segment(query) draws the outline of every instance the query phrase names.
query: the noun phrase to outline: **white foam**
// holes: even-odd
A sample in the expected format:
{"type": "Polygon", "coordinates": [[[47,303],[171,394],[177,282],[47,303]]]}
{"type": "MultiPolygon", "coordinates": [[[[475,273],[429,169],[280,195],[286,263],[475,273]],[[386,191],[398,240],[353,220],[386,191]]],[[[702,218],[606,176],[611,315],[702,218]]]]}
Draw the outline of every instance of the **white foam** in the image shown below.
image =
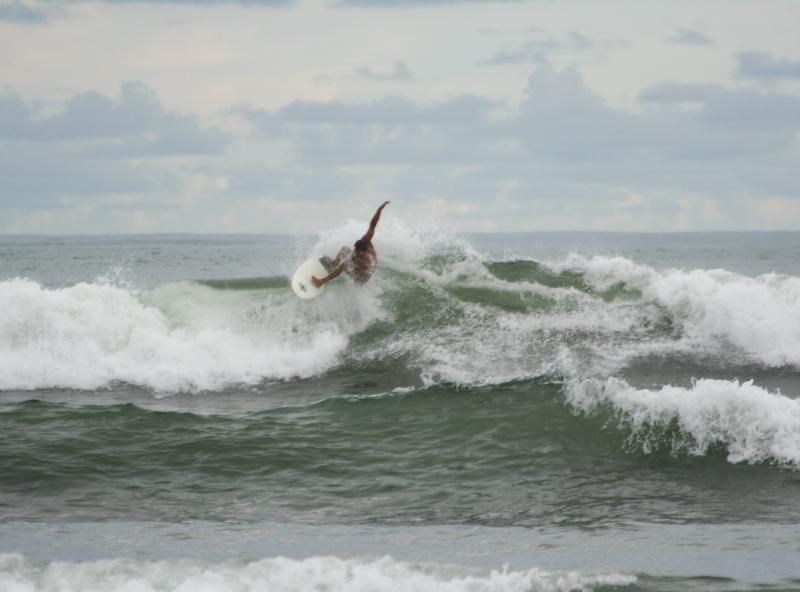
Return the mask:
{"type": "Polygon", "coordinates": [[[655,389],[638,389],[617,378],[603,380],[590,379],[570,382],[567,387],[567,400],[577,409],[585,413],[594,413],[604,405],[610,405],[620,422],[632,431],[631,442],[647,454],[664,445],[671,447],[673,452],[684,452],[694,455],[705,455],[711,448],[720,445],[727,449],[729,462],[772,462],[800,469],[800,400],[791,399],[778,393],[772,393],[749,382],[722,380],[697,380],[689,389],[668,385],[655,389]],[[680,433],[664,439],[664,432],[674,425],[680,433]]]}
{"type": "Polygon", "coordinates": [[[640,291],[644,302],[652,302],[666,308],[674,322],[682,331],[682,347],[710,353],[727,353],[731,346],[751,361],[774,367],[787,366],[800,367],[800,278],[774,274],[768,274],[753,278],[722,270],[696,270],[688,271],[675,269],[659,270],[635,263],[622,257],[590,257],[571,256],[559,267],[576,269],[585,273],[587,279],[595,288],[603,290],[621,282],[640,291]]]}
{"type": "Polygon", "coordinates": [[[636,582],[636,577],[618,574],[586,576],[576,572],[562,573],[549,573],[534,569],[523,571],[483,571],[435,565],[417,565],[396,561],[388,557],[370,561],[346,560],[333,557],[318,557],[301,560],[276,558],[246,563],[227,563],[211,564],[188,560],[145,562],[118,559],[86,562],[51,562],[44,564],[33,564],[20,555],[0,555],[0,590],[7,592],[49,592],[53,591],[110,592],[252,592],[267,590],[271,592],[306,592],[310,590],[325,590],[331,592],[510,592],[547,592],[588,591],[600,586],[626,586],[636,582]]]}
{"type": "Polygon", "coordinates": [[[286,290],[269,292],[221,291],[191,283],[171,284],[150,292],[139,293],[102,282],[50,290],[30,280],[16,279],[0,283],[0,390],[52,387],[94,389],[120,381],[167,392],[220,389],[233,384],[255,384],[264,380],[311,376],[333,367],[346,347],[350,336],[381,315],[380,303],[373,290],[347,294],[347,285],[311,303],[300,302],[286,290]]]}
{"type": "MultiPolygon", "coordinates": [[[[221,389],[231,385],[314,376],[335,367],[347,353],[359,362],[396,357],[408,358],[427,384],[443,382],[474,386],[555,374],[569,378],[613,375],[643,355],[707,354],[738,362],[800,367],[800,278],[772,275],[753,278],[719,270],[660,270],[620,257],[568,257],[551,268],[577,270],[594,289],[602,291],[622,283],[642,294],[606,299],[568,287],[550,287],[531,281],[504,281],[491,274],[482,256],[463,240],[433,228],[410,229],[392,217],[382,221],[374,238],[381,268],[371,282],[358,288],[339,280],[320,299],[300,303],[286,290],[218,290],[190,282],[176,282],[142,293],[114,278],[53,290],[24,279],[0,281],[0,389],[30,389],[49,387],[92,389],[123,381],[161,391],[221,389]],[[350,337],[378,319],[393,321],[382,304],[386,296],[422,286],[437,306],[427,325],[409,323],[370,347],[348,352],[350,337]],[[498,302],[472,302],[458,290],[470,289],[498,302]],[[503,307],[519,295],[521,306],[503,307]]],[[[366,231],[366,222],[350,222],[323,235],[311,252],[333,254],[366,231]]],[[[400,315],[414,315],[408,303],[400,315]]]]}

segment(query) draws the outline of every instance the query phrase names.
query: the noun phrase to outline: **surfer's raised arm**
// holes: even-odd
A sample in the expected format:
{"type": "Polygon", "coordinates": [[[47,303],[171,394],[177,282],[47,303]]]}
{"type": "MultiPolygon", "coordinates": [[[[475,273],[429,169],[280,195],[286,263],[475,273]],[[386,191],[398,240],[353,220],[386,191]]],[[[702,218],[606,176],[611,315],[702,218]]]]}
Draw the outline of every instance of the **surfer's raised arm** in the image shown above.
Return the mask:
{"type": "Polygon", "coordinates": [[[370,243],[374,234],[377,225],[381,215],[383,208],[391,202],[386,201],[380,205],[373,216],[367,233],[363,236],[361,240],[367,242],[365,243],[370,243]]]}

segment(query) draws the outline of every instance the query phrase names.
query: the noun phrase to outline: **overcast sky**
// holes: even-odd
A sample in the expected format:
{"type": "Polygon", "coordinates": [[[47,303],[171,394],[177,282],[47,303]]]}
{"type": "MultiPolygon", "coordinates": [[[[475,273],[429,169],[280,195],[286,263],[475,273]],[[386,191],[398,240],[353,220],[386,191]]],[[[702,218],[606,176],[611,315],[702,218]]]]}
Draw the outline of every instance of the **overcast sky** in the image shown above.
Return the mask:
{"type": "Polygon", "coordinates": [[[111,0],[104,1],[0,0],[0,233],[316,232],[350,219],[367,220],[381,200],[392,200],[391,213],[404,221],[435,221],[455,231],[596,230],[645,231],[800,229],[800,3],[795,0],[592,1],[515,0],[111,0]]]}

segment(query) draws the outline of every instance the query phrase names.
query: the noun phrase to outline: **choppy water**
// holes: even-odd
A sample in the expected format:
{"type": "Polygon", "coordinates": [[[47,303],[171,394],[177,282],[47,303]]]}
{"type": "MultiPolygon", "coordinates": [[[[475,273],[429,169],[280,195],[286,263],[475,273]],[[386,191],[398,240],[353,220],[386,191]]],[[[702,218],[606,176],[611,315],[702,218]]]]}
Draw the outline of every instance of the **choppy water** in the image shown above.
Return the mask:
{"type": "Polygon", "coordinates": [[[309,253],[333,252],[360,233],[361,225],[349,224],[319,237],[0,237],[0,590],[794,590],[800,584],[800,233],[665,235],[535,234],[455,237],[433,230],[412,230],[388,219],[376,239],[380,267],[370,283],[360,288],[341,280],[314,301],[300,301],[289,290],[288,275],[309,253]]]}

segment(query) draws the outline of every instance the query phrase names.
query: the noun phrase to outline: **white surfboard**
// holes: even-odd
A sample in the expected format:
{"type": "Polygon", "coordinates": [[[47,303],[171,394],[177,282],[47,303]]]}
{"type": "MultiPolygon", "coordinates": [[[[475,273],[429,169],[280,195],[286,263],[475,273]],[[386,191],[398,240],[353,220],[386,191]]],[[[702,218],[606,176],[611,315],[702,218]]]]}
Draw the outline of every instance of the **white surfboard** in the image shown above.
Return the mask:
{"type": "Polygon", "coordinates": [[[293,275],[291,284],[292,288],[296,295],[302,299],[310,299],[320,295],[325,288],[325,286],[318,288],[313,285],[311,278],[314,276],[321,278],[325,277],[328,273],[324,266],[320,263],[318,258],[314,257],[305,261],[296,271],[293,275]]]}

